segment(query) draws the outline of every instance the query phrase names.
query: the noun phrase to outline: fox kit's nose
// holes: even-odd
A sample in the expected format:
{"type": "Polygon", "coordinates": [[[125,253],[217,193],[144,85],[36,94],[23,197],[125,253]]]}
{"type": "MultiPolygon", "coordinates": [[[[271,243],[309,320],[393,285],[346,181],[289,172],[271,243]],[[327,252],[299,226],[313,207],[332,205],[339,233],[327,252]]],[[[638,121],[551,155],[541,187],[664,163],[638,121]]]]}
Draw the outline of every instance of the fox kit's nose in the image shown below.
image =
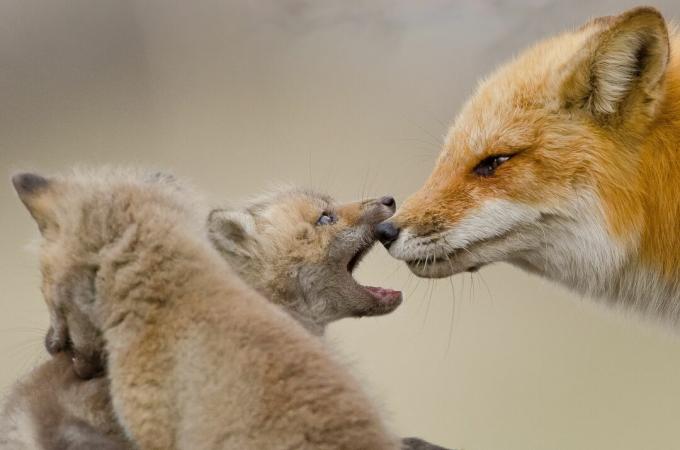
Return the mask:
{"type": "Polygon", "coordinates": [[[393,211],[395,211],[396,207],[396,203],[394,198],[390,196],[384,196],[379,199],[378,198],[379,203],[389,208],[393,211]]]}
{"type": "Polygon", "coordinates": [[[385,247],[387,248],[398,238],[400,230],[391,222],[382,222],[376,226],[376,233],[378,238],[385,247]]]}

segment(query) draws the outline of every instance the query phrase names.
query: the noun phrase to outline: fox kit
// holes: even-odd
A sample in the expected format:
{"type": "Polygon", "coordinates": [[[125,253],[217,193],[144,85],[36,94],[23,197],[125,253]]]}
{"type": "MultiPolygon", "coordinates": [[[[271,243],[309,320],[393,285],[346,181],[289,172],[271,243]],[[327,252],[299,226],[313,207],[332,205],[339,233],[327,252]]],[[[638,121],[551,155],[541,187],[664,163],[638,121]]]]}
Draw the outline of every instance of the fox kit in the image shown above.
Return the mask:
{"type": "Polygon", "coordinates": [[[74,356],[105,352],[113,408],[127,436],[141,449],[254,449],[277,448],[316,449],[399,449],[399,442],[390,434],[358,385],[300,325],[248,286],[233,272],[207,239],[194,197],[128,173],[102,172],[50,178],[29,174],[16,175],[13,180],[17,191],[41,229],[44,239],[41,254],[44,294],[55,324],[64,324],[74,356]],[[86,345],[74,337],[73,329],[85,329],[86,334],[98,337],[86,345]]]}
{"type": "Polygon", "coordinates": [[[314,334],[321,334],[328,323],[347,317],[382,315],[393,311],[402,301],[401,293],[390,289],[359,285],[352,276],[352,272],[377,240],[375,226],[394,214],[395,202],[391,197],[339,205],[330,197],[303,189],[288,189],[257,198],[241,208],[212,210],[208,220],[209,236],[214,245],[243,279],[271,301],[281,306],[314,334]]]}
{"type": "Polygon", "coordinates": [[[0,418],[0,450],[133,450],[134,446],[125,436],[113,412],[109,395],[109,383],[107,377],[99,377],[83,381],[75,372],[70,356],[66,352],[61,352],[35,369],[13,388],[5,402],[0,418]]]}
{"type": "Polygon", "coordinates": [[[589,294],[677,325],[680,320],[680,34],[673,28],[669,34],[664,18],[653,8],[635,8],[615,17],[600,18],[534,46],[481,83],[452,126],[433,172],[422,188],[407,200],[392,220],[379,226],[381,237],[394,257],[404,260],[415,274],[425,277],[443,277],[498,261],[508,262],[561,283],[581,293],[589,294]]]}

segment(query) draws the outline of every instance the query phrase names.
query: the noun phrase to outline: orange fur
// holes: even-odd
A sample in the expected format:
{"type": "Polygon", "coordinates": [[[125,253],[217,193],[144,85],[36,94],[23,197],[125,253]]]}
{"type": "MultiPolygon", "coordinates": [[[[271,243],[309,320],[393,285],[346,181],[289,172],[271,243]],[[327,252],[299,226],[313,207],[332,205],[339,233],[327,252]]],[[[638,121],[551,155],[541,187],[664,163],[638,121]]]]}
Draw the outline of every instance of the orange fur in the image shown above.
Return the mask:
{"type": "MultiPolygon", "coordinates": [[[[422,188],[407,200],[392,221],[407,234],[390,250],[394,256],[407,260],[431,258],[416,248],[426,247],[434,258],[447,258],[452,265],[452,270],[441,269],[425,276],[442,276],[472,267],[461,263],[456,251],[463,249],[471,254],[505,238],[524,239],[523,253],[497,252],[500,256],[468,257],[480,265],[500,260],[516,262],[534,249],[526,231],[532,227],[545,233],[553,222],[559,222],[561,232],[587,215],[593,222],[573,230],[575,242],[588,226],[595,233],[600,220],[606,236],[596,239],[610,241],[611,251],[604,251],[598,256],[610,260],[615,278],[601,284],[622,284],[623,272],[646,271],[672,285],[671,291],[680,293],[680,163],[680,32],[668,28],[662,16],[653,8],[635,8],[620,15],[592,20],[583,26],[539,43],[483,81],[451,127],[433,172],[422,188]],[[493,228],[495,221],[479,214],[493,199],[517,206],[515,213],[534,217],[510,230],[501,229],[480,238],[481,232],[468,231],[475,226],[493,228]],[[497,155],[512,155],[489,176],[480,176],[473,169],[487,158],[497,155]],[[583,206],[591,194],[597,200],[583,206]],[[452,235],[464,244],[451,244],[452,235]],[[461,237],[464,231],[475,238],[461,237]],[[419,242],[407,245],[405,239],[419,242]]],[[[535,261],[523,261],[518,265],[541,272],[535,261]]],[[[591,293],[609,289],[578,288],[591,293]]],[[[577,281],[561,279],[568,284],[585,284],[577,281]]],[[[548,236],[540,245],[552,246],[548,236]]],[[[637,279],[629,284],[639,286],[645,283],[637,279]]],[[[550,265],[541,254],[540,264],[550,265]]]]}
{"type": "MultiPolygon", "coordinates": [[[[680,36],[676,35],[673,44],[670,64],[667,76],[666,96],[654,125],[654,129],[642,147],[640,177],[642,181],[642,191],[646,194],[641,206],[645,219],[645,223],[641,245],[641,258],[647,264],[661,267],[666,276],[680,279],[680,102],[680,36]]],[[[624,217],[617,217],[622,221],[624,217]]]]}

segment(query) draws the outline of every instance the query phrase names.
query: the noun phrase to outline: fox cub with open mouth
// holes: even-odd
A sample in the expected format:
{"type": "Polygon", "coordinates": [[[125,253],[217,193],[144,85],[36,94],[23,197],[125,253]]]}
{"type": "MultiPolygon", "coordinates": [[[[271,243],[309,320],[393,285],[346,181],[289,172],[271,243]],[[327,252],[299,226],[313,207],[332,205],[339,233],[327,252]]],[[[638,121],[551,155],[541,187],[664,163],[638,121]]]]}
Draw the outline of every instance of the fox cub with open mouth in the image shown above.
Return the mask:
{"type": "Polygon", "coordinates": [[[331,322],[347,317],[375,316],[389,313],[399,306],[402,300],[401,292],[379,287],[363,286],[352,277],[352,273],[377,240],[375,226],[392,215],[395,209],[395,200],[389,196],[341,205],[328,196],[301,189],[288,189],[265,195],[237,209],[216,209],[211,212],[208,221],[209,237],[223,256],[247,282],[274,303],[280,305],[314,334],[322,334],[325,326],[331,322]]]}

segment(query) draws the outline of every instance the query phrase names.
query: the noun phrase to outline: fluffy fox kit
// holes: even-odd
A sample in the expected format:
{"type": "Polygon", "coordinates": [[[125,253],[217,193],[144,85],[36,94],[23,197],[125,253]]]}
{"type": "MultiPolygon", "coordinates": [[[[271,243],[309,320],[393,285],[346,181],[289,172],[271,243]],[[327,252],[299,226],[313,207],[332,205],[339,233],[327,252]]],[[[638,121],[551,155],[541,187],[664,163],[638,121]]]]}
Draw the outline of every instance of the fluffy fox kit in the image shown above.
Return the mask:
{"type": "Polygon", "coordinates": [[[572,289],[677,325],[680,320],[680,33],[671,27],[670,33],[661,14],[652,8],[636,8],[614,17],[603,17],[535,45],[482,82],[451,127],[433,172],[422,188],[406,201],[391,221],[381,226],[383,238],[393,256],[406,261],[413,272],[424,277],[442,277],[502,260],[557,281],[572,289]]]}
{"type": "Polygon", "coordinates": [[[351,274],[377,241],[376,226],[393,214],[396,207],[394,199],[388,196],[356,202],[340,204],[328,196],[304,189],[290,188],[261,196],[237,208],[213,209],[208,218],[208,235],[214,245],[240,276],[272,302],[281,306],[314,334],[322,334],[327,324],[343,318],[382,315],[391,312],[401,304],[402,296],[400,292],[384,288],[360,285],[351,274]]]}
{"type": "Polygon", "coordinates": [[[39,225],[44,238],[41,253],[43,292],[55,324],[69,330],[83,330],[96,338],[87,343],[72,339],[73,355],[86,355],[103,351],[107,360],[113,409],[125,433],[141,449],[262,449],[266,448],[335,449],[393,449],[400,448],[354,380],[327,355],[320,341],[312,338],[299,324],[242,282],[208,241],[203,224],[207,213],[194,208],[195,200],[163,182],[154,182],[127,172],[100,171],[50,179],[27,173],[13,178],[19,195],[39,225]]]}

